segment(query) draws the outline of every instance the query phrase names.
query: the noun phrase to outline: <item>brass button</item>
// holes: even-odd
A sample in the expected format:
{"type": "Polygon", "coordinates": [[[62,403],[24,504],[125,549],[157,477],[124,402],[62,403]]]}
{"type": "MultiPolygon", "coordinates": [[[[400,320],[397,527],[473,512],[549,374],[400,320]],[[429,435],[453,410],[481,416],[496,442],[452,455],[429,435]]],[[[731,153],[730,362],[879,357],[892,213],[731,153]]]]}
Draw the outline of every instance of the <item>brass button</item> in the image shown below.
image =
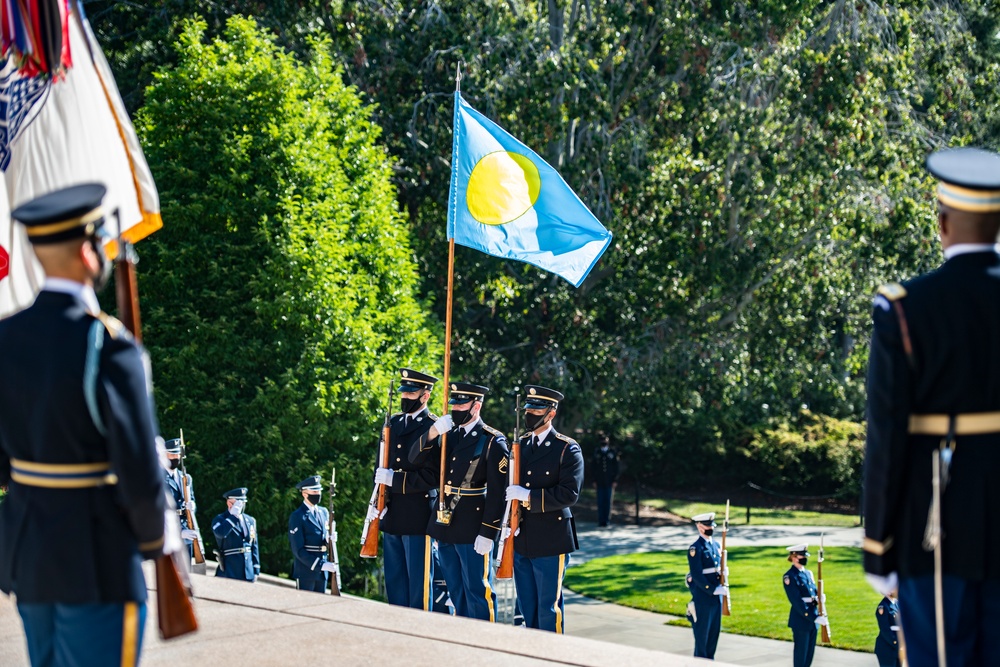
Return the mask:
{"type": "Polygon", "coordinates": [[[530,471],[527,471],[527,474],[530,475],[532,474],[532,471],[528,470],[530,471]]]}
{"type": "Polygon", "coordinates": [[[528,482],[524,485],[527,487],[530,487],[530,482],[528,482]]]}
{"type": "Polygon", "coordinates": [[[397,458],[396,461],[399,462],[402,460],[399,458],[397,458]]]}

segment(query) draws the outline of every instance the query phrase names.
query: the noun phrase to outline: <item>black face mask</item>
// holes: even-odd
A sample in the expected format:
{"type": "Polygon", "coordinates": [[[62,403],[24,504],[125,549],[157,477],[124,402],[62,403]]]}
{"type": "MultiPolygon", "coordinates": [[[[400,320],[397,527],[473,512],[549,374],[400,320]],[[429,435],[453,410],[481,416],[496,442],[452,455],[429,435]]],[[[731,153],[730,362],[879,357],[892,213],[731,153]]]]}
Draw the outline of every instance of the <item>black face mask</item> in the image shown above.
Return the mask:
{"type": "Polygon", "coordinates": [[[106,254],[102,243],[96,238],[91,238],[89,241],[93,250],[97,255],[99,263],[99,268],[97,274],[92,277],[94,284],[94,290],[99,293],[106,287],[110,279],[112,268],[112,264],[106,254]]]}
{"type": "Polygon", "coordinates": [[[801,566],[805,566],[808,564],[809,558],[807,557],[801,557],[799,560],[799,564],[803,565],[801,566]]]}
{"type": "Polygon", "coordinates": [[[707,537],[712,537],[714,533],[714,529],[710,528],[706,528],[705,530],[704,528],[704,535],[707,537]]]}
{"type": "Polygon", "coordinates": [[[401,409],[403,413],[408,414],[415,412],[422,407],[422,402],[420,398],[407,398],[403,397],[401,400],[401,409]]]}
{"type": "Polygon", "coordinates": [[[180,459],[168,459],[168,463],[171,470],[175,470],[179,468],[180,464],[180,459]]]}
{"type": "Polygon", "coordinates": [[[468,422],[471,417],[471,409],[462,410],[452,409],[450,413],[453,421],[454,426],[460,426],[468,422]]]}
{"type": "Polygon", "coordinates": [[[307,501],[311,504],[315,506],[320,502],[321,494],[307,494],[305,497],[307,501]]]}
{"type": "Polygon", "coordinates": [[[539,428],[547,417],[548,413],[547,412],[540,415],[529,413],[525,413],[525,426],[528,431],[534,431],[539,428]]]}

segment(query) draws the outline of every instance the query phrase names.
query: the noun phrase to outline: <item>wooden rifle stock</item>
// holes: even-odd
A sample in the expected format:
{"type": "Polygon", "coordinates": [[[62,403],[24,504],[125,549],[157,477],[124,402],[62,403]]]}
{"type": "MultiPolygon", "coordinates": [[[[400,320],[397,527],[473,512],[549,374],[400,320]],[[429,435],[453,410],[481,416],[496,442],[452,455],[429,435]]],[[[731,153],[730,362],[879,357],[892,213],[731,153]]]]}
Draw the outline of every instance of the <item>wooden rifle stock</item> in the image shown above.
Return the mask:
{"type": "MultiPolygon", "coordinates": [[[[825,596],[825,590],[822,571],[822,564],[824,560],[823,535],[821,534],[820,544],[817,561],[817,582],[818,604],[818,612],[821,617],[827,617],[827,612],[824,600],[825,596]]],[[[827,624],[820,626],[821,643],[827,644],[831,644],[831,635],[828,618],[827,624]]]]}
{"type": "MultiPolygon", "coordinates": [[[[371,518],[366,518],[361,541],[361,549],[360,556],[364,558],[375,558],[378,554],[378,542],[379,528],[381,515],[385,507],[385,485],[376,483],[369,505],[369,508],[374,500],[376,512],[375,516],[371,518]]],[[[389,401],[384,422],[379,457],[379,467],[385,467],[389,454],[391,427],[390,423],[392,394],[394,393],[394,382],[390,382],[389,395],[389,401]]]]}
{"type": "MultiPolygon", "coordinates": [[[[186,447],[183,435],[183,430],[180,431],[181,449],[181,454],[180,463],[183,486],[186,519],[189,528],[194,530],[197,534],[197,538],[192,542],[194,562],[196,566],[205,566],[204,546],[197,520],[195,515],[191,508],[190,485],[184,461],[186,454],[186,447]]],[[[204,567],[200,573],[204,575],[204,567]]]]}
{"type": "MultiPolygon", "coordinates": [[[[169,639],[197,631],[198,625],[191,600],[191,591],[186,569],[186,549],[183,549],[185,561],[177,562],[180,552],[160,555],[155,562],[158,621],[160,634],[163,639],[169,639]]],[[[116,294],[118,314],[125,327],[131,332],[138,344],[142,343],[139,303],[135,269],[137,258],[134,247],[119,236],[116,263],[116,294]]]]}
{"type": "Polygon", "coordinates": [[[330,578],[331,590],[331,594],[338,596],[341,594],[341,578],[337,548],[337,535],[336,522],[334,516],[334,497],[336,492],[335,479],[335,466],[332,471],[329,488],[328,511],[329,515],[327,528],[328,532],[327,544],[328,550],[328,560],[334,564],[335,569],[330,578]]]}
{"type": "MultiPolygon", "coordinates": [[[[726,544],[729,524],[730,508],[730,503],[727,498],[726,513],[723,527],[721,545],[721,563],[720,582],[722,586],[728,587],[729,583],[727,574],[728,566],[728,554],[726,544]]],[[[722,597],[722,614],[725,616],[731,616],[730,600],[730,596],[728,593],[722,597]]]]}
{"type": "MultiPolygon", "coordinates": [[[[501,525],[499,552],[497,559],[497,565],[496,578],[505,580],[513,578],[514,536],[519,524],[519,501],[513,500],[507,503],[508,507],[501,525]],[[509,529],[509,535],[505,538],[504,533],[509,529]]],[[[516,423],[509,461],[509,485],[518,485],[520,477],[519,470],[520,448],[519,438],[520,422],[519,393],[516,399],[516,423]]]]}

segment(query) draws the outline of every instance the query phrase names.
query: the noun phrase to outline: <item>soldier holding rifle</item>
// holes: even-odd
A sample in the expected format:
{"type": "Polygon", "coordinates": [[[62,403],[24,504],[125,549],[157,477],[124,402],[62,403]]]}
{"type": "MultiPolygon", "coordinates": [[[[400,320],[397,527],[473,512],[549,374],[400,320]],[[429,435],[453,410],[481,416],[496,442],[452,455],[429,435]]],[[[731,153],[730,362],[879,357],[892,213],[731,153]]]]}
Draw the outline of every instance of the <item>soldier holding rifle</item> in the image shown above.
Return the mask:
{"type": "Polygon", "coordinates": [[[23,225],[47,278],[32,306],[0,322],[0,349],[8,351],[0,391],[0,485],[9,485],[9,493],[0,507],[0,591],[15,592],[32,665],[137,665],[145,624],[147,591],[140,562],[161,555],[164,545],[166,494],[156,443],[158,434],[144,352],[118,321],[101,312],[95,292],[106,284],[111,266],[102,246],[104,185],[83,184],[53,192],[18,207],[10,215],[23,225]],[[70,553],[59,545],[75,545],[70,553]]]}
{"type": "MultiPolygon", "coordinates": [[[[480,413],[488,387],[456,381],[450,385],[449,401],[453,426],[447,436],[444,488],[446,515],[431,516],[427,528],[427,533],[437,540],[444,579],[457,615],[496,622],[496,597],[492,587],[490,561],[495,540],[499,533],[504,507],[504,490],[507,484],[508,448],[504,435],[483,422],[480,413]]],[[[437,440],[426,444],[417,443],[410,452],[411,460],[417,463],[430,456],[437,447],[437,440]]]]}
{"type": "Polygon", "coordinates": [[[190,475],[182,472],[180,468],[184,455],[181,438],[166,441],[165,446],[169,468],[165,472],[165,482],[167,491],[173,496],[181,529],[181,536],[187,547],[190,560],[194,557],[194,542],[199,539],[198,532],[189,525],[187,515],[189,509],[193,513],[196,507],[192,481],[190,475]],[[188,501],[185,500],[185,484],[187,487],[188,501]]]}
{"type": "Polygon", "coordinates": [[[584,461],[580,446],[575,440],[557,432],[551,425],[564,394],[556,390],[529,384],[526,388],[525,417],[526,433],[520,437],[520,484],[508,486],[506,498],[521,502],[520,521],[514,539],[514,576],[519,605],[526,627],[564,633],[564,604],[562,584],[570,553],[579,548],[571,508],[577,502],[583,481],[584,461]]]}
{"type": "Polygon", "coordinates": [[[389,422],[388,460],[375,472],[375,483],[384,485],[386,492],[385,511],[378,525],[383,535],[385,584],[388,603],[430,611],[433,568],[431,541],[426,529],[437,494],[439,474],[437,458],[430,457],[415,464],[408,459],[410,449],[434,439],[451,428],[450,417],[437,418],[427,410],[427,403],[437,377],[403,367],[400,371],[401,412],[391,415],[389,422]]]}
{"type": "Polygon", "coordinates": [[[334,562],[328,562],[328,533],[329,515],[328,510],[320,505],[322,490],[322,480],[317,474],[306,478],[295,486],[302,494],[303,502],[289,517],[289,540],[294,559],[293,573],[298,589],[302,590],[325,593],[327,573],[336,571],[334,562]]]}
{"type": "Polygon", "coordinates": [[[868,430],[864,469],[865,569],[875,588],[884,595],[892,595],[898,584],[899,613],[910,666],[989,664],[997,659],[991,638],[1000,624],[1000,531],[981,529],[992,525],[992,486],[1000,466],[1000,261],[995,245],[1000,224],[1000,154],[973,148],[940,150],[927,157],[927,169],[937,178],[938,230],[946,262],[934,271],[904,283],[883,286],[875,298],[868,378],[868,430]]]}
{"type": "Polygon", "coordinates": [[[792,629],[794,646],[793,653],[793,667],[809,667],[812,663],[816,643],[818,626],[826,624],[827,618],[819,614],[819,593],[812,573],[805,568],[810,555],[807,544],[799,544],[787,548],[788,558],[792,565],[783,577],[784,589],[791,605],[789,614],[788,627],[792,629]]]}
{"type": "Polygon", "coordinates": [[[721,550],[713,538],[715,526],[715,512],[710,512],[692,517],[699,534],[698,539],[688,549],[689,571],[687,583],[692,595],[694,609],[692,625],[695,639],[694,656],[714,659],[721,628],[722,602],[727,591],[721,580],[721,550]]]}

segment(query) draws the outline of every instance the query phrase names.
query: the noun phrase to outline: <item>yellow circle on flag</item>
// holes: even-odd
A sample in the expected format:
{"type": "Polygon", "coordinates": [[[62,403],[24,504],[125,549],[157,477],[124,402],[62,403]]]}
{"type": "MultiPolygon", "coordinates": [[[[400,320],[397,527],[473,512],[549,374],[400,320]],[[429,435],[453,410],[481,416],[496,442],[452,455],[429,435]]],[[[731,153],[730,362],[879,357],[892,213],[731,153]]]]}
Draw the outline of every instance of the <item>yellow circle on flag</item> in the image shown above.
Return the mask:
{"type": "Polygon", "coordinates": [[[540,176],[536,165],[526,156],[511,152],[499,151],[484,156],[473,168],[467,184],[466,199],[468,209],[473,218],[484,224],[497,225],[508,223],[520,217],[536,203],[540,190],[540,176]]]}

